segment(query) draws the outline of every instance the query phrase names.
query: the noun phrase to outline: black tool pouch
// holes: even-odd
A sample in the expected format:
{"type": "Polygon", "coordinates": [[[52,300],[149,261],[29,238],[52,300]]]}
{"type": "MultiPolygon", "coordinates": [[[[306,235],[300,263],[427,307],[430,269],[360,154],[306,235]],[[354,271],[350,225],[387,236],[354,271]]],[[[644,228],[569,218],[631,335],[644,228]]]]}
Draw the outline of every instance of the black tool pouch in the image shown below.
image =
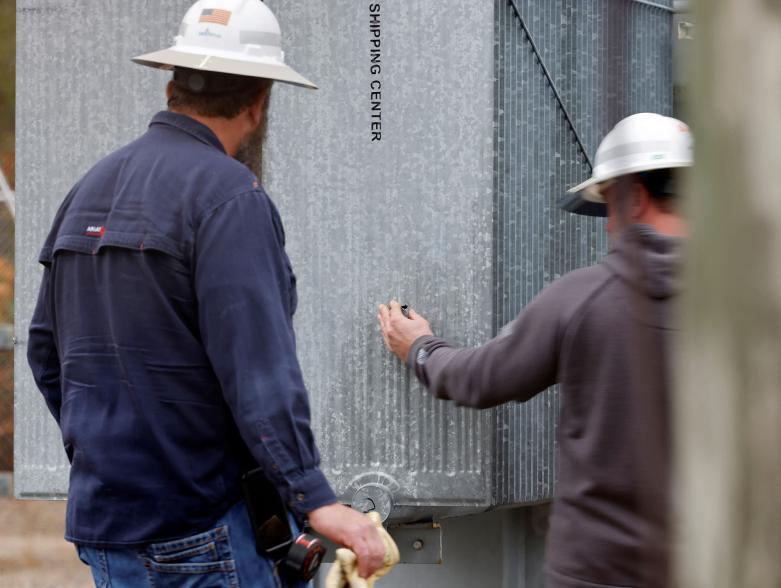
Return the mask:
{"type": "Polygon", "coordinates": [[[326,550],[321,541],[315,537],[305,534],[294,536],[288,512],[276,488],[268,479],[260,467],[249,472],[242,477],[242,487],[253,530],[257,553],[274,561],[280,572],[292,580],[311,580],[322,562],[326,550]]]}

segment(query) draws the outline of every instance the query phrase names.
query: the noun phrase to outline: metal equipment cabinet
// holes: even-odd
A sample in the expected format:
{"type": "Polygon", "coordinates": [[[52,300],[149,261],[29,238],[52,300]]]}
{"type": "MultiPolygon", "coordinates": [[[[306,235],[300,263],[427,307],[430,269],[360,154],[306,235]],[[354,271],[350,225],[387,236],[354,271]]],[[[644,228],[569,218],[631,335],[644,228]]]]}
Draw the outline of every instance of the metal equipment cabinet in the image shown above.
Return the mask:
{"type": "MultiPolygon", "coordinates": [[[[605,131],[622,116],[637,111],[672,111],[672,0],[630,3],[623,44],[611,48],[604,42],[613,1],[542,0],[358,2],[354,0],[268,0],[281,23],[288,62],[320,86],[315,93],[278,84],[273,91],[264,183],[281,210],[301,298],[296,323],[299,353],[312,402],[313,422],[327,475],[344,500],[378,508],[396,522],[462,516],[496,507],[544,503],[551,498],[555,482],[557,391],[547,391],[528,403],[479,412],[432,399],[384,348],[375,322],[376,305],[395,295],[427,316],[436,332],[463,345],[480,345],[511,320],[544,285],[571,269],[595,262],[608,246],[600,220],[566,213],[560,207],[564,190],[591,173],[588,161],[605,131]],[[379,21],[379,37],[369,28],[379,21]]],[[[18,94],[16,354],[16,492],[19,497],[61,497],[67,489],[67,465],[56,428],[37,392],[25,362],[24,343],[41,275],[35,259],[54,213],[73,182],[99,158],[142,133],[151,114],[163,108],[166,74],[133,65],[130,57],[168,44],[191,0],[146,3],[140,0],[18,0],[18,94]]],[[[383,586],[535,586],[539,581],[544,510],[522,509],[444,521],[444,565],[402,569],[383,586]]]]}

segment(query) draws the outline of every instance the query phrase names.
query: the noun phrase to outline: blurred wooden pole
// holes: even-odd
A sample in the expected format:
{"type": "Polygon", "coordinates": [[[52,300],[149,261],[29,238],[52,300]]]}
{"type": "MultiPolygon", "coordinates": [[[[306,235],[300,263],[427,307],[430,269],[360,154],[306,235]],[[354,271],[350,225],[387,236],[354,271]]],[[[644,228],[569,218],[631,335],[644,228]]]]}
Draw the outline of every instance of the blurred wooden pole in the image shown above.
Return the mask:
{"type": "Polygon", "coordinates": [[[682,588],[781,588],[781,0],[699,0],[697,7],[692,111],[697,149],[697,161],[688,213],[693,225],[688,261],[688,290],[681,317],[685,333],[678,357],[677,424],[679,494],[678,514],[682,529],[682,544],[678,565],[682,588]]]}

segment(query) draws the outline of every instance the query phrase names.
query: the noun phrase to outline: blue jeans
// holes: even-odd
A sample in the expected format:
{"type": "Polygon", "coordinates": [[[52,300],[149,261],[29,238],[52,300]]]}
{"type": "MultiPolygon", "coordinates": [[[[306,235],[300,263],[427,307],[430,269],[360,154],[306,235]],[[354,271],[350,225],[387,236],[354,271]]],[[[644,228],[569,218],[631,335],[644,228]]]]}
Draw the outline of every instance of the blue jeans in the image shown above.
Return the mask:
{"type": "Polygon", "coordinates": [[[280,577],[270,559],[257,555],[249,517],[243,501],[233,507],[207,531],[185,538],[133,548],[102,549],[76,545],[80,559],[90,566],[96,588],[307,588],[307,583],[287,583],[280,577]]]}

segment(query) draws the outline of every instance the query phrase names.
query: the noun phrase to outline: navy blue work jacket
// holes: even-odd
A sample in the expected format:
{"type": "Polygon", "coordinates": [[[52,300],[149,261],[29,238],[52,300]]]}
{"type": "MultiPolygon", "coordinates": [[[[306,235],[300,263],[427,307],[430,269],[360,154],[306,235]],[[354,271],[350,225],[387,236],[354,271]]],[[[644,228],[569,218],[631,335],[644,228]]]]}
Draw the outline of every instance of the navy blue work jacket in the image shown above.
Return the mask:
{"type": "Polygon", "coordinates": [[[60,429],[71,468],[66,527],[67,540],[97,547],[132,545],[187,536],[205,530],[240,498],[240,475],[260,463],[298,518],[336,499],[319,467],[319,455],[311,432],[309,403],[296,355],[292,318],[296,305],[295,279],[284,247],[284,233],[277,210],[249,168],[227,155],[219,140],[207,127],[184,115],[161,111],[141,138],[103,159],[77,183],[62,204],[40,257],[44,272],[38,303],[29,330],[28,359],[36,381],[60,429]]]}

